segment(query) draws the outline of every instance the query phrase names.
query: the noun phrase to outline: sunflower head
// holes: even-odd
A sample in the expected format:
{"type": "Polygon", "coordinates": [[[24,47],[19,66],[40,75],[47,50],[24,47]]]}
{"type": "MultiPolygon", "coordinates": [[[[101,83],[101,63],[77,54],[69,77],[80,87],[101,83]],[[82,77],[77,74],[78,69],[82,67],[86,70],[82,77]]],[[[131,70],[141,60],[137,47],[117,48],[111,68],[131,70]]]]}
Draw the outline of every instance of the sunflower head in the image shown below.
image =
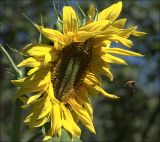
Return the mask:
{"type": "Polygon", "coordinates": [[[123,60],[115,55],[134,56],[142,56],[141,54],[115,47],[110,46],[112,42],[119,43],[127,47],[132,47],[132,41],[128,39],[131,35],[138,36],[146,34],[142,32],[136,31],[137,27],[125,28],[126,19],[117,19],[120,14],[122,7],[122,2],[118,2],[98,13],[97,10],[93,4],[90,5],[86,18],[82,20],[81,24],[78,23],[78,13],[70,6],[65,6],[63,7],[61,23],[62,31],[50,28],[46,28],[33,23],[37,30],[53,43],[52,45],[40,43],[27,45],[22,51],[23,55],[27,55],[27,58],[17,65],[20,67],[24,66],[30,68],[25,78],[17,80],[12,80],[12,82],[19,87],[16,97],[22,100],[25,104],[23,108],[31,107],[30,114],[26,117],[25,122],[31,127],[39,127],[48,122],[50,127],[44,139],[45,140],[50,139],[52,136],[61,135],[61,128],[64,128],[73,137],[80,137],[81,131],[78,125],[79,121],[94,134],[95,130],[93,124],[93,112],[90,101],[89,96],[93,96],[94,94],[98,93],[110,98],[115,99],[120,98],[112,94],[107,93],[101,86],[100,73],[108,76],[110,80],[113,80],[113,76],[110,70],[110,64],[128,64],[123,60]]]}

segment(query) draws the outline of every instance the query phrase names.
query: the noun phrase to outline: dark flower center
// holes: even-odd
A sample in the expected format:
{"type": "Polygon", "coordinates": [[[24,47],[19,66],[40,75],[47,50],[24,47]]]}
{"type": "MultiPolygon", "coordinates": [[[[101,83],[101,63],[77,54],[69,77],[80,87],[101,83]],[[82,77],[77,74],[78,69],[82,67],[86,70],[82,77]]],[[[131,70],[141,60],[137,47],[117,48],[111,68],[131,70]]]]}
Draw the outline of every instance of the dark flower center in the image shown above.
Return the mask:
{"type": "Polygon", "coordinates": [[[73,92],[76,91],[81,84],[87,72],[90,65],[92,54],[92,49],[93,43],[89,40],[88,40],[83,43],[78,42],[72,43],[64,48],[59,58],[56,62],[53,62],[51,70],[52,74],[52,82],[54,90],[54,94],[57,99],[61,101],[67,97],[67,98],[70,97],[73,92]]]}

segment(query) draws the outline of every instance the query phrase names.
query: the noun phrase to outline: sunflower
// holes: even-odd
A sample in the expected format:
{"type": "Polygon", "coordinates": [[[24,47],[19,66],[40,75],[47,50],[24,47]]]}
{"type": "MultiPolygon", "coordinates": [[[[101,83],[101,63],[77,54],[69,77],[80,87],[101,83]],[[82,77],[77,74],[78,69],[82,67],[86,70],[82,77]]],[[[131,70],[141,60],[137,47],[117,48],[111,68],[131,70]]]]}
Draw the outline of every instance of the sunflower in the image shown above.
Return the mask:
{"type": "Polygon", "coordinates": [[[96,9],[93,4],[89,7],[87,20],[80,24],[78,15],[71,6],[64,6],[62,16],[62,31],[55,30],[50,28],[45,28],[34,23],[34,25],[39,31],[43,35],[53,43],[53,45],[39,43],[37,44],[31,44],[25,47],[22,51],[23,56],[24,55],[28,57],[17,65],[20,67],[25,66],[30,68],[26,77],[18,80],[11,80],[18,88],[19,86],[15,99],[19,98],[25,103],[24,108],[31,106],[30,114],[26,117],[25,122],[31,127],[39,127],[48,122],[50,123],[50,127],[44,139],[45,140],[50,139],[52,136],[61,135],[61,129],[63,128],[70,133],[72,137],[80,137],[81,131],[78,125],[79,121],[92,132],[96,134],[93,124],[93,112],[89,97],[95,94],[100,94],[113,99],[117,99],[118,97],[105,91],[101,86],[100,74],[107,75],[112,82],[113,76],[110,70],[111,63],[128,65],[123,59],[116,57],[116,55],[133,56],[142,56],[141,54],[115,47],[110,46],[111,42],[119,43],[127,47],[132,47],[132,41],[128,39],[131,35],[138,36],[146,34],[142,32],[136,31],[137,27],[131,27],[127,29],[124,28],[127,19],[117,19],[120,14],[122,7],[122,2],[118,2],[100,12],[96,14],[96,9]]]}

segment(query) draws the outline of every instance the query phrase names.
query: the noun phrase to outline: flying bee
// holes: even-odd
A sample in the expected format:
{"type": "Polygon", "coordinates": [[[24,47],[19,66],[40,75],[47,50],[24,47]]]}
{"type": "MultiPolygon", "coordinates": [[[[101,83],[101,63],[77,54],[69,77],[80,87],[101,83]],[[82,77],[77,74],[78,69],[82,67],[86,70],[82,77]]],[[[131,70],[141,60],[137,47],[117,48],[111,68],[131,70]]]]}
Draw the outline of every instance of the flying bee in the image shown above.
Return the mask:
{"type": "Polygon", "coordinates": [[[135,83],[137,82],[133,80],[130,80],[128,81],[124,84],[124,86],[128,91],[133,93],[134,91],[135,93],[136,88],[135,83]]]}
{"type": "Polygon", "coordinates": [[[132,80],[127,81],[124,85],[125,87],[130,88],[130,89],[135,88],[135,84],[136,82],[132,80]]]}

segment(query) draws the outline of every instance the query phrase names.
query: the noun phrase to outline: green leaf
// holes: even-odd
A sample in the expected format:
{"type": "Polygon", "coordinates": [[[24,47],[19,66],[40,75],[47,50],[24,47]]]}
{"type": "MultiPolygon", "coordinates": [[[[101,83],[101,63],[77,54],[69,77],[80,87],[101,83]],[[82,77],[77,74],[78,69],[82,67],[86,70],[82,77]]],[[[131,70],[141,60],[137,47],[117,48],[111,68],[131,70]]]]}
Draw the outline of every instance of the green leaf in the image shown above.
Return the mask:
{"type": "Polygon", "coordinates": [[[72,142],[71,136],[67,131],[62,128],[62,136],[61,134],[60,142],[72,142]]]}
{"type": "Polygon", "coordinates": [[[56,137],[53,137],[49,140],[46,142],[61,142],[59,137],[55,136],[56,137]]]}
{"type": "MultiPolygon", "coordinates": [[[[69,134],[71,133],[69,133],[64,129],[62,127],[61,132],[61,136],[60,137],[56,136],[53,136],[50,140],[44,141],[46,142],[82,142],[80,139],[74,138],[73,137],[73,141],[71,135],[69,134]]],[[[42,131],[43,135],[46,135],[46,133],[48,130],[50,126],[50,123],[46,123],[42,128],[42,131]]]]}
{"type": "Polygon", "coordinates": [[[73,142],[82,142],[82,140],[75,138],[73,138],[73,142]]]}

